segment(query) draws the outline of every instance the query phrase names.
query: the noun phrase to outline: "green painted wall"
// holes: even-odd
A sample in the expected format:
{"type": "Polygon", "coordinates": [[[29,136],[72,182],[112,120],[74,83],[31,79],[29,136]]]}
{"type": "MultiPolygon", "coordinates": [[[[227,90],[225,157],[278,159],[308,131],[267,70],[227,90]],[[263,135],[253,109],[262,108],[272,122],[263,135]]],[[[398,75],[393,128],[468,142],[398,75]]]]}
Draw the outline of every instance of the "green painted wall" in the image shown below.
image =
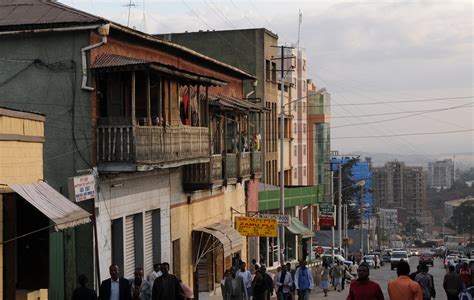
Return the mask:
{"type": "MultiPolygon", "coordinates": [[[[323,202],[323,195],[318,186],[313,186],[309,187],[285,188],[284,194],[285,198],[285,208],[291,207],[300,206],[319,203],[323,202]]],[[[278,188],[277,190],[265,191],[260,191],[258,197],[258,205],[259,211],[274,210],[279,208],[280,195],[280,191],[278,188]]]]}
{"type": "MultiPolygon", "coordinates": [[[[90,92],[81,91],[81,48],[89,45],[89,33],[84,31],[78,32],[27,34],[2,36],[0,44],[0,106],[22,110],[40,112],[46,115],[44,154],[44,179],[57,190],[67,196],[67,178],[77,175],[77,171],[90,168],[92,144],[91,109],[90,92]]],[[[92,246],[84,248],[84,244],[92,245],[91,225],[83,225],[63,233],[51,233],[50,238],[50,299],[70,299],[71,289],[75,287],[77,274],[76,269],[84,272],[93,283],[93,258],[92,246]],[[79,260],[74,256],[78,247],[83,254],[79,260]],[[80,235],[81,246],[76,243],[76,235],[80,235]]]]}

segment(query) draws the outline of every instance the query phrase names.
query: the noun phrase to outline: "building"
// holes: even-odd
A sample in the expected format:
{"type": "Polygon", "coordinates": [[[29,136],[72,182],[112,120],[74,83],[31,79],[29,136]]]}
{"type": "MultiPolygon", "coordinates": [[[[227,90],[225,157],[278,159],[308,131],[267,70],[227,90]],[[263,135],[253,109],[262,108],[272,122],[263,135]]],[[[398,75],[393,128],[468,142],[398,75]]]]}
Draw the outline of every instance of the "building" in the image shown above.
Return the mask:
{"type": "Polygon", "coordinates": [[[445,159],[445,160],[433,162],[428,163],[428,185],[430,188],[443,189],[450,189],[455,180],[455,174],[454,161],[451,159],[445,159]]]}
{"type": "Polygon", "coordinates": [[[463,203],[467,201],[473,201],[474,199],[474,197],[469,197],[464,199],[460,199],[448,201],[447,200],[444,204],[444,212],[445,210],[444,217],[447,222],[453,215],[454,211],[457,207],[458,207],[463,203]]]}
{"type": "Polygon", "coordinates": [[[55,260],[54,253],[62,247],[55,244],[52,232],[60,232],[67,231],[76,226],[79,228],[88,225],[80,225],[90,222],[90,214],[55,190],[44,181],[43,170],[44,162],[43,158],[44,128],[45,116],[41,114],[3,108],[0,109],[0,241],[0,299],[36,299],[47,300],[50,284],[49,280],[53,267],[57,267],[62,263],[55,260]],[[31,270],[35,270],[33,277],[31,270]]]}
{"type": "MultiPolygon", "coordinates": [[[[135,267],[142,267],[149,273],[154,263],[168,261],[173,271],[198,294],[212,292],[218,287],[224,270],[237,253],[245,260],[247,256],[246,241],[232,227],[234,212],[246,213],[246,196],[256,198],[257,190],[247,183],[262,176],[259,128],[263,107],[247,100],[244,87],[253,87],[256,77],[232,66],[184,47],[83,12],[52,1],[32,1],[27,5],[17,2],[0,4],[1,21],[0,68],[5,71],[0,75],[2,104],[12,108],[43,111],[46,115],[44,153],[44,180],[70,198],[75,196],[68,193],[70,180],[86,173],[93,176],[97,190],[94,198],[79,204],[91,213],[95,213],[96,236],[91,223],[50,234],[50,253],[48,285],[48,299],[70,299],[78,274],[85,274],[96,288],[99,281],[109,277],[108,268],[113,261],[119,265],[123,276],[130,277],[135,267]],[[213,248],[200,248],[200,240],[212,241],[213,248]],[[41,15],[37,18],[18,18],[17,16],[41,15]]],[[[276,141],[266,149],[276,152],[276,141]]],[[[267,39],[276,37],[266,33],[267,39]]]]}
{"type": "Polygon", "coordinates": [[[407,166],[402,162],[395,161],[393,162],[388,162],[382,167],[374,168],[374,199],[378,206],[385,208],[398,209],[402,213],[398,216],[400,221],[410,218],[415,218],[427,229],[431,223],[431,215],[427,209],[426,182],[426,173],[422,167],[415,167],[407,166]]]}

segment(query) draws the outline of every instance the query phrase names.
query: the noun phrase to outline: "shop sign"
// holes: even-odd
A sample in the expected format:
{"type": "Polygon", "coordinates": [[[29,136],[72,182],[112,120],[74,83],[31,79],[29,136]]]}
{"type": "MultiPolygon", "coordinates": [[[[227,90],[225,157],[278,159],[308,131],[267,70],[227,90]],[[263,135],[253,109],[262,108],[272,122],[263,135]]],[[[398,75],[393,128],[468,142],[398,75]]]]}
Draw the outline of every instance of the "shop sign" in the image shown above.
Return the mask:
{"type": "Polygon", "coordinates": [[[321,203],[320,205],[319,203],[319,208],[320,214],[334,214],[335,210],[335,205],[334,205],[331,203],[321,203]]]}
{"type": "Polygon", "coordinates": [[[319,225],[323,227],[331,227],[335,226],[334,217],[320,217],[319,220],[319,225]]]}
{"type": "Polygon", "coordinates": [[[290,215],[278,214],[261,214],[259,213],[252,217],[255,217],[263,219],[276,219],[279,226],[280,225],[285,226],[289,226],[290,224],[290,215]]]}
{"type": "Polygon", "coordinates": [[[95,180],[93,175],[85,175],[81,176],[78,176],[70,178],[69,181],[70,192],[74,195],[74,202],[80,202],[86,200],[95,198],[95,180]]]}
{"type": "Polygon", "coordinates": [[[243,236],[248,236],[271,237],[277,237],[277,232],[278,225],[276,219],[253,218],[251,217],[236,217],[236,230],[243,236]]]}

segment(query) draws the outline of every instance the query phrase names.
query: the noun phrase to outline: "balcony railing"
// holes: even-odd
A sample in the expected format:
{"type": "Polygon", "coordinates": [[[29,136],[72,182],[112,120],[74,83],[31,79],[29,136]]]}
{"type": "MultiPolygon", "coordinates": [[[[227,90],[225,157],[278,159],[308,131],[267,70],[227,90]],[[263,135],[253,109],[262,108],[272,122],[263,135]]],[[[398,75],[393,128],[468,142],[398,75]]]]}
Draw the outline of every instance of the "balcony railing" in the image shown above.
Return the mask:
{"type": "Polygon", "coordinates": [[[254,151],[252,152],[251,153],[251,173],[252,175],[261,174],[262,170],[261,161],[261,152],[259,151],[254,151]]]}
{"type": "Polygon", "coordinates": [[[115,125],[99,125],[97,131],[97,159],[99,163],[140,163],[149,164],[190,159],[207,156],[209,155],[209,137],[208,128],[202,127],[179,126],[175,127],[147,126],[115,125]]]}
{"type": "Polygon", "coordinates": [[[251,170],[251,153],[249,152],[243,152],[239,154],[239,177],[245,177],[250,176],[251,170]]]}
{"type": "Polygon", "coordinates": [[[209,163],[194,164],[188,165],[183,168],[183,183],[185,190],[194,190],[199,189],[210,188],[214,186],[222,184],[223,179],[222,174],[222,155],[212,155],[209,163]]]}
{"type": "Polygon", "coordinates": [[[230,179],[236,179],[238,176],[238,158],[237,154],[233,153],[227,153],[225,156],[224,170],[225,172],[225,179],[229,180],[230,179]]]}

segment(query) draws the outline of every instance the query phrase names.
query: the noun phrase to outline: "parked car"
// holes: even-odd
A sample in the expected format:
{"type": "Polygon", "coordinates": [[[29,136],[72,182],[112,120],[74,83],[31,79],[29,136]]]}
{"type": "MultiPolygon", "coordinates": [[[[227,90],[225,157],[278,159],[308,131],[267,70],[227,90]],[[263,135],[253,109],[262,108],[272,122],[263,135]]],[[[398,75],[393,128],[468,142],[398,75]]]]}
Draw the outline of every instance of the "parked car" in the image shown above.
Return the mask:
{"type": "Polygon", "coordinates": [[[409,259],[407,251],[394,251],[392,252],[391,263],[391,270],[395,269],[400,261],[404,260],[405,261],[409,263],[409,259]]]}
{"type": "Polygon", "coordinates": [[[434,264],[434,257],[432,253],[430,252],[424,252],[419,258],[419,263],[422,264],[428,264],[432,266],[433,268],[434,264]]]}
{"type": "Polygon", "coordinates": [[[364,256],[362,261],[368,265],[369,267],[374,268],[375,266],[374,255],[366,255],[364,256]]]}
{"type": "Polygon", "coordinates": [[[390,262],[391,258],[391,255],[388,253],[386,253],[382,255],[382,261],[385,262],[390,262]]]}
{"type": "MultiPolygon", "coordinates": [[[[337,261],[343,261],[343,263],[349,267],[352,266],[353,262],[345,259],[342,255],[336,254],[335,253],[334,258],[337,261]]],[[[330,254],[324,254],[320,256],[321,260],[326,261],[329,263],[332,263],[332,255],[330,254]]]]}

